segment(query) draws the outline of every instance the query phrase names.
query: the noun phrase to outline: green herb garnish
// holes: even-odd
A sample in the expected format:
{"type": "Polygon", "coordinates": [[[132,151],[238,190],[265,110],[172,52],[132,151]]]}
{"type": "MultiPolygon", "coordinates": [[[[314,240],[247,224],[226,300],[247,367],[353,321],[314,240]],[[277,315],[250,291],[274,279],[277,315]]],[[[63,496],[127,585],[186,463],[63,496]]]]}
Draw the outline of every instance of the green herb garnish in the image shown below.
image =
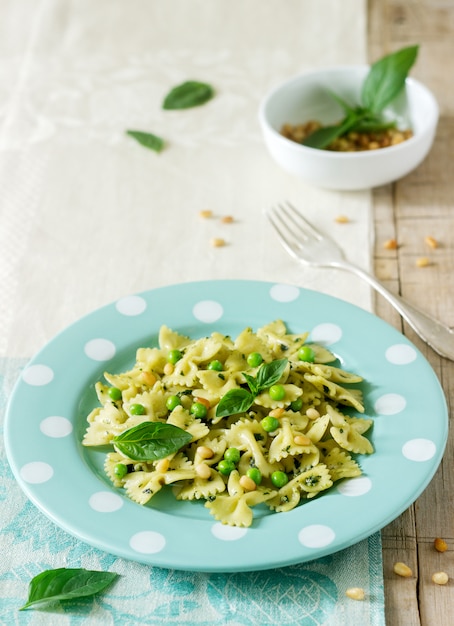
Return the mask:
{"type": "Polygon", "coordinates": [[[409,71],[415,62],[420,47],[416,45],[404,48],[396,52],[383,57],[372,65],[363,83],[360,102],[358,106],[352,107],[335,94],[331,94],[339,103],[345,111],[345,117],[337,124],[323,127],[315,131],[303,140],[303,145],[320,149],[327,147],[333,140],[349,132],[377,132],[391,127],[395,127],[395,123],[384,119],[382,113],[385,107],[397,96],[404,86],[409,71]]]}
{"type": "Polygon", "coordinates": [[[154,151],[159,152],[163,149],[164,145],[164,140],[161,138],[151,133],[133,130],[127,130],[126,134],[132,137],[139,143],[145,147],[154,151]]]}
{"type": "Polygon", "coordinates": [[[161,422],[143,422],[125,431],[112,439],[113,446],[122,454],[134,461],[155,461],[163,458],[177,451],[192,440],[192,435],[186,431],[174,425],[161,422]]]}
{"type": "Polygon", "coordinates": [[[255,377],[243,372],[245,378],[249,389],[241,388],[233,389],[227,392],[221,399],[216,408],[216,417],[224,417],[240,413],[245,412],[251,407],[256,396],[263,391],[276,383],[281,377],[289,360],[285,358],[262,364],[257,372],[257,376],[255,377]]]}
{"type": "Polygon", "coordinates": [[[196,81],[187,81],[173,88],[166,96],[162,104],[162,108],[168,110],[184,109],[202,105],[214,97],[214,89],[208,84],[196,81]]]}
{"type": "Polygon", "coordinates": [[[105,589],[117,578],[118,574],[111,572],[106,572],[82,569],[59,568],[57,569],[47,570],[34,577],[30,582],[29,586],[28,601],[18,610],[24,610],[32,608],[56,601],[65,600],[69,600],[93,595],[105,589]]]}

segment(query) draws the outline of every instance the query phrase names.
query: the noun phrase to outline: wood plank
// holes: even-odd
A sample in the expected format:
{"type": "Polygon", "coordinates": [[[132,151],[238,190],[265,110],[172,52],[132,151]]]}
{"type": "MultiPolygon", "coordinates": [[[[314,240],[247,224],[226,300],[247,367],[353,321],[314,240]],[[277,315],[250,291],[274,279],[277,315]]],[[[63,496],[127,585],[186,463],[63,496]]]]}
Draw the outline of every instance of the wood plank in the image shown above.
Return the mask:
{"type": "MultiPolygon", "coordinates": [[[[419,57],[412,74],[434,91],[440,106],[440,119],[434,146],[427,159],[412,173],[395,184],[375,190],[373,194],[375,218],[375,273],[390,289],[399,292],[412,302],[454,328],[454,181],[452,159],[454,140],[454,87],[450,78],[454,69],[454,3],[441,0],[384,0],[369,0],[369,59],[374,60],[387,53],[413,43],[421,44],[419,57]],[[383,250],[383,241],[395,237],[399,245],[396,251],[383,250]],[[424,238],[432,235],[440,244],[435,250],[427,246],[424,238]],[[425,255],[431,260],[427,267],[417,267],[417,259],[425,255]]],[[[447,626],[453,622],[454,583],[439,587],[432,582],[432,573],[444,570],[454,578],[454,501],[451,497],[454,471],[454,441],[451,433],[442,464],[430,484],[412,507],[382,531],[387,623],[391,626],[405,626],[412,624],[447,626]],[[407,562],[415,573],[411,579],[398,578],[391,570],[397,560],[407,562]],[[441,555],[433,548],[433,539],[439,535],[448,542],[449,550],[441,555]]],[[[426,356],[438,376],[450,407],[454,405],[454,363],[441,358],[425,345],[407,324],[403,324],[404,332],[426,356]]],[[[381,298],[377,298],[375,312],[397,328],[402,328],[400,319],[381,298]]]]}

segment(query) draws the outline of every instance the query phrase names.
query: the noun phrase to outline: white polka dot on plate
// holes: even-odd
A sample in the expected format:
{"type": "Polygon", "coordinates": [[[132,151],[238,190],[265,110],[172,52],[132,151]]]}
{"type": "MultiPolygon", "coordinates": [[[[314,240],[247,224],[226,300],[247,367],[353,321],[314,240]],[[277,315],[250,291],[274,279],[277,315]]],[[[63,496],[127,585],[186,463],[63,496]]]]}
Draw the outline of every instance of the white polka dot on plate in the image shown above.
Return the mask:
{"type": "Polygon", "coordinates": [[[270,292],[270,297],[274,300],[280,302],[290,302],[295,300],[300,296],[300,291],[297,287],[289,285],[281,284],[276,284],[271,287],[270,292]]]}
{"type": "Polygon", "coordinates": [[[402,446],[402,453],[404,457],[412,461],[421,462],[430,460],[436,453],[436,444],[431,440],[423,438],[419,438],[417,439],[409,440],[402,446]]]}
{"type": "Polygon", "coordinates": [[[146,310],[147,306],[146,302],[143,297],[137,296],[129,296],[121,299],[116,302],[116,307],[117,311],[123,315],[128,316],[136,316],[142,314],[146,310]]]}
{"type": "Polygon", "coordinates": [[[22,373],[22,379],[28,384],[34,386],[41,386],[49,384],[54,378],[54,373],[52,369],[48,366],[40,364],[28,366],[22,373]]]}
{"type": "Polygon", "coordinates": [[[109,360],[115,356],[116,350],[115,345],[109,340],[101,338],[97,338],[87,342],[84,347],[85,354],[91,359],[97,361],[105,361],[109,360]]]}
{"type": "Polygon", "coordinates": [[[28,483],[33,484],[37,484],[44,483],[50,480],[54,473],[52,466],[47,463],[39,461],[35,461],[25,464],[20,470],[20,475],[23,480],[28,483]]]}
{"type": "Polygon", "coordinates": [[[116,511],[122,507],[124,502],[122,498],[118,495],[108,491],[101,491],[93,494],[89,499],[89,504],[92,509],[98,512],[104,513],[108,513],[116,511]]]}
{"type": "Polygon", "coordinates": [[[318,325],[312,329],[311,334],[311,341],[323,343],[328,345],[336,342],[340,340],[342,336],[342,330],[337,324],[331,323],[324,323],[318,325]]]}
{"type": "Polygon", "coordinates": [[[72,432],[73,428],[71,422],[67,418],[60,416],[49,416],[41,421],[40,425],[40,429],[43,434],[49,437],[54,438],[59,438],[68,436],[72,432]]]}
{"type": "Polygon", "coordinates": [[[134,551],[144,554],[153,554],[162,551],[166,543],[165,537],[160,533],[153,531],[143,531],[135,534],[131,537],[129,544],[134,551]]]}
{"type": "Polygon", "coordinates": [[[311,548],[319,548],[324,547],[332,543],[335,538],[335,533],[332,528],[325,525],[311,525],[301,529],[298,535],[298,539],[303,546],[311,548]]]}
{"type": "Polygon", "coordinates": [[[393,415],[398,413],[404,410],[406,406],[406,400],[402,395],[393,393],[388,393],[390,394],[385,394],[377,399],[374,405],[375,410],[378,414],[385,415],[393,415]]]}
{"type": "Polygon", "coordinates": [[[387,349],[385,353],[385,357],[390,363],[398,365],[405,365],[410,363],[417,359],[417,355],[416,351],[413,347],[406,344],[396,344],[391,346],[387,349]]]}
{"type": "Polygon", "coordinates": [[[196,319],[204,323],[212,323],[218,320],[222,317],[224,311],[222,306],[219,302],[208,300],[198,302],[193,308],[193,314],[196,319]]]}
{"type": "Polygon", "coordinates": [[[369,492],[372,487],[372,482],[368,477],[362,476],[342,481],[337,487],[338,491],[343,495],[352,497],[361,496],[369,492]]]}
{"type": "Polygon", "coordinates": [[[232,541],[240,539],[247,534],[247,528],[233,527],[229,526],[219,523],[212,525],[211,531],[214,536],[218,539],[225,541],[232,541]]]}

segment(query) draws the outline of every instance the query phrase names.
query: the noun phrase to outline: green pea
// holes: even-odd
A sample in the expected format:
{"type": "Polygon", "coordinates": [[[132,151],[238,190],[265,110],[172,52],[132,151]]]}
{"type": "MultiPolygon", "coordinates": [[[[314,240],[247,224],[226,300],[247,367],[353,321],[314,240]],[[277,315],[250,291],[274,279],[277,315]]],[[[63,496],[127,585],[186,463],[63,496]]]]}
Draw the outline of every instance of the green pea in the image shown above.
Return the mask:
{"type": "Polygon", "coordinates": [[[278,419],[274,417],[268,415],[260,421],[260,423],[262,427],[265,431],[269,433],[274,431],[278,429],[280,425],[280,423],[278,419]]]}
{"type": "Polygon", "coordinates": [[[291,402],[290,406],[291,410],[296,412],[301,410],[303,403],[302,398],[299,398],[291,402]]]}
{"type": "Polygon", "coordinates": [[[202,418],[206,417],[208,411],[207,407],[203,404],[199,402],[194,402],[191,406],[190,411],[194,416],[198,418],[202,418]]]}
{"type": "Polygon", "coordinates": [[[115,387],[110,387],[107,392],[109,396],[114,402],[120,400],[122,396],[122,393],[120,389],[115,387]]]}
{"type": "Polygon", "coordinates": [[[179,397],[176,395],[172,395],[167,398],[166,403],[166,407],[169,411],[173,411],[177,406],[181,405],[181,401],[179,397]]]}
{"type": "Polygon", "coordinates": [[[144,406],[141,404],[131,404],[130,407],[130,413],[133,415],[144,415],[146,411],[144,406]]]}
{"type": "Polygon", "coordinates": [[[183,355],[181,351],[176,349],[172,349],[168,354],[167,358],[168,362],[172,364],[176,364],[182,357],[183,355]]]}
{"type": "Polygon", "coordinates": [[[124,477],[127,473],[128,472],[127,467],[125,464],[121,463],[117,463],[114,467],[114,476],[120,479],[124,477]]]}
{"type": "Polygon", "coordinates": [[[263,362],[263,358],[261,354],[257,352],[253,352],[249,354],[247,358],[247,362],[250,367],[257,367],[263,362]]]}
{"type": "Polygon", "coordinates": [[[271,399],[278,401],[282,400],[285,396],[285,390],[284,386],[280,384],[276,384],[271,386],[268,391],[271,399]]]}
{"type": "Polygon", "coordinates": [[[271,474],[271,481],[275,487],[280,488],[284,486],[288,483],[288,477],[286,473],[282,471],[276,471],[271,474]]]}
{"type": "Polygon", "coordinates": [[[250,478],[258,485],[261,483],[262,479],[262,475],[259,469],[255,467],[254,467],[247,470],[247,476],[250,478]]]}
{"type": "Polygon", "coordinates": [[[229,475],[235,468],[235,464],[231,461],[225,460],[225,459],[218,462],[217,468],[220,473],[224,475],[229,475]]]}
{"type": "Polygon", "coordinates": [[[221,371],[223,370],[223,366],[221,362],[218,360],[213,360],[208,364],[207,369],[217,371],[221,371]]]}
{"type": "Polygon", "coordinates": [[[224,459],[235,464],[235,465],[239,463],[240,457],[240,451],[236,448],[232,447],[227,449],[224,454],[224,459]]]}
{"type": "Polygon", "coordinates": [[[313,349],[308,346],[304,345],[299,348],[299,349],[297,353],[298,359],[302,361],[309,362],[314,362],[315,356],[313,349]]]}

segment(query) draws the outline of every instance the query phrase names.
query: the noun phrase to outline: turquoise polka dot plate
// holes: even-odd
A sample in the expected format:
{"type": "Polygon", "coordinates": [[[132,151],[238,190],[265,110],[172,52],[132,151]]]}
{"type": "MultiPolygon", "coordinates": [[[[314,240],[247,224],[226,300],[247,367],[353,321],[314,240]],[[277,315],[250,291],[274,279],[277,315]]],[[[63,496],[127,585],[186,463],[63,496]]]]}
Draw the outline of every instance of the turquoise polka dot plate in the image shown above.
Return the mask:
{"type": "Polygon", "coordinates": [[[226,280],[173,285],[126,297],[86,316],[57,336],[30,361],[16,385],[7,410],[5,437],[8,458],[16,478],[28,498],[55,523],[84,542],[121,557],[168,568],[213,572],[260,570],[312,560],[345,548],[376,532],[403,512],[426,488],[441,461],[447,439],[448,419],[445,396],[431,366],[406,338],[377,317],[357,307],[324,294],[295,287],[263,282],[226,280]],[[366,413],[374,422],[370,437],[376,453],[358,457],[363,473],[360,477],[342,481],[322,495],[286,513],[274,513],[256,506],[252,526],[246,530],[218,524],[201,502],[179,502],[164,488],[143,508],[112,487],[102,468],[106,450],[90,449],[81,446],[88,412],[98,404],[93,387],[105,371],[123,372],[133,365],[137,347],[155,345],[161,324],[194,338],[216,331],[235,336],[248,325],[256,329],[276,319],[283,319],[292,333],[310,331],[310,339],[331,348],[343,368],[363,375],[366,413]]]}

